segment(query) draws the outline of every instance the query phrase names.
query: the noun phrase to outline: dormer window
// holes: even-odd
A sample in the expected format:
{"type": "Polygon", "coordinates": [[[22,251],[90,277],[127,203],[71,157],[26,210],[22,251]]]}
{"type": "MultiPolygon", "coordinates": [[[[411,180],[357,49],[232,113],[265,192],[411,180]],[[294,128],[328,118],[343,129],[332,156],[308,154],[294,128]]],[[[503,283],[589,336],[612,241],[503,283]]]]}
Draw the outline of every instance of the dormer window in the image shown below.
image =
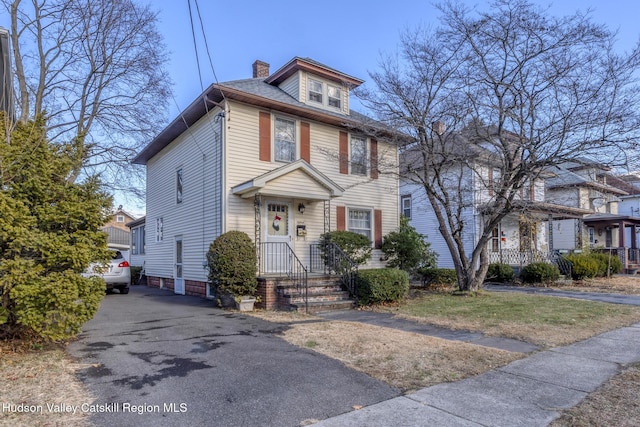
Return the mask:
{"type": "Polygon", "coordinates": [[[323,86],[322,82],[313,79],[309,79],[309,100],[315,102],[322,104],[323,102],[323,86]]]}
{"type": "Polygon", "coordinates": [[[327,85],[328,105],[335,108],[339,109],[341,108],[342,92],[340,88],[335,86],[327,85]]]}
{"type": "Polygon", "coordinates": [[[322,81],[311,78],[307,78],[308,96],[308,101],[319,104],[321,107],[341,110],[343,105],[343,88],[338,85],[331,84],[327,82],[322,81]]]}

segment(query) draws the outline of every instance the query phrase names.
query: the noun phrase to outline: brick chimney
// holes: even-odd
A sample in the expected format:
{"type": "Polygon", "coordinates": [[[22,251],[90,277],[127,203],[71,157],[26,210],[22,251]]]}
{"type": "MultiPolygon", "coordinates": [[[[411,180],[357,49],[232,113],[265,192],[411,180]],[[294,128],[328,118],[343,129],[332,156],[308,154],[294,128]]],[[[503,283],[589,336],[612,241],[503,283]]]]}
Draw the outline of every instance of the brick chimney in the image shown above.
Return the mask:
{"type": "Polygon", "coordinates": [[[269,67],[271,66],[267,63],[259,60],[257,60],[253,63],[252,67],[253,71],[253,78],[265,78],[269,76],[270,74],[269,67]]]}

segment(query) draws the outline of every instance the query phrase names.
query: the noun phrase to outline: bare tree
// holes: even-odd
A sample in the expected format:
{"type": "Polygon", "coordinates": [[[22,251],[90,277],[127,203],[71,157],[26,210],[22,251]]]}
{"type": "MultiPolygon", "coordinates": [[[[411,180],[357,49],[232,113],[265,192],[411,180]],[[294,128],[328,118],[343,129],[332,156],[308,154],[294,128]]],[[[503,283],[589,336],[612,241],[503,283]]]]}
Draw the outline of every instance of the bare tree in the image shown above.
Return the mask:
{"type": "Polygon", "coordinates": [[[141,6],[132,0],[1,0],[10,15],[12,44],[15,55],[15,71],[18,87],[18,103],[21,122],[43,114],[48,118],[48,134],[52,141],[75,141],[82,157],[75,159],[77,165],[69,178],[73,182],[83,171],[91,174],[98,173],[115,189],[119,188],[124,173],[131,172],[129,161],[142,145],[154,134],[165,119],[170,81],[163,68],[167,58],[161,35],[156,30],[157,15],[147,6],[141,6]]]}
{"type": "Polygon", "coordinates": [[[488,245],[493,230],[506,215],[519,209],[526,209],[519,197],[521,190],[540,178],[540,174],[579,155],[596,159],[604,165],[622,164],[640,129],[640,100],[636,78],[640,62],[640,50],[637,46],[630,54],[620,55],[613,50],[615,33],[592,22],[589,13],[576,13],[572,16],[557,18],[524,0],[495,0],[487,12],[480,12],[452,2],[440,4],[441,24],[437,29],[410,31],[402,37],[399,57],[382,58],[381,71],[371,74],[377,90],[359,93],[367,105],[396,128],[412,136],[415,143],[405,149],[401,178],[420,186],[439,223],[439,230],[452,256],[460,290],[477,290],[486,276],[488,261],[488,245]],[[479,209],[481,226],[474,247],[470,251],[464,241],[473,224],[472,209],[479,209]]]}

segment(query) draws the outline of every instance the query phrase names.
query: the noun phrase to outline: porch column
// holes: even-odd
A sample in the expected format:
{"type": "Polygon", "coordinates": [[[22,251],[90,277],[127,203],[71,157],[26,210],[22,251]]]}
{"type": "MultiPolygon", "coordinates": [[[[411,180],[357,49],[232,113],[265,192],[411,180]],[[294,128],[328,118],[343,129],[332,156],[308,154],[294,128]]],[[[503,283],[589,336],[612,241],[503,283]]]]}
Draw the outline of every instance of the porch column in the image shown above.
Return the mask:
{"type": "Polygon", "coordinates": [[[548,239],[547,237],[548,243],[548,248],[549,254],[552,254],[554,249],[553,244],[553,218],[552,214],[549,214],[548,217],[548,239]]]}
{"type": "MultiPolygon", "coordinates": [[[[619,238],[618,236],[619,241],[618,250],[619,257],[622,263],[623,272],[627,272],[628,265],[630,258],[629,254],[627,253],[627,249],[625,239],[625,224],[623,220],[618,223],[619,234],[619,238]]],[[[632,236],[632,240],[634,239],[632,236]]]]}
{"type": "Polygon", "coordinates": [[[259,274],[261,271],[260,267],[261,265],[261,217],[262,219],[261,210],[261,197],[258,193],[254,197],[254,211],[255,219],[254,217],[255,224],[254,233],[254,238],[257,261],[256,269],[259,274]]]}
{"type": "Polygon", "coordinates": [[[330,232],[330,225],[331,205],[330,200],[326,200],[322,203],[324,203],[324,233],[330,232]]]}

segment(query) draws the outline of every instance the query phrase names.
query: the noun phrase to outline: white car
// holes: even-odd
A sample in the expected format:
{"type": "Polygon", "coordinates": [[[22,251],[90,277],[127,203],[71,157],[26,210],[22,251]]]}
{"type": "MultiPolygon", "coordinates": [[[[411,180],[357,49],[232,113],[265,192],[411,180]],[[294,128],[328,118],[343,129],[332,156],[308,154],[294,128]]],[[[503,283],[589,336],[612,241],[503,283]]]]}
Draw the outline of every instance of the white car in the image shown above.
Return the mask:
{"type": "Polygon", "coordinates": [[[128,294],[131,280],[131,275],[129,262],[124,257],[122,253],[116,249],[110,248],[113,253],[113,259],[106,265],[97,263],[91,264],[87,270],[82,275],[86,277],[96,276],[104,279],[107,290],[118,289],[121,294],[128,294]]]}

